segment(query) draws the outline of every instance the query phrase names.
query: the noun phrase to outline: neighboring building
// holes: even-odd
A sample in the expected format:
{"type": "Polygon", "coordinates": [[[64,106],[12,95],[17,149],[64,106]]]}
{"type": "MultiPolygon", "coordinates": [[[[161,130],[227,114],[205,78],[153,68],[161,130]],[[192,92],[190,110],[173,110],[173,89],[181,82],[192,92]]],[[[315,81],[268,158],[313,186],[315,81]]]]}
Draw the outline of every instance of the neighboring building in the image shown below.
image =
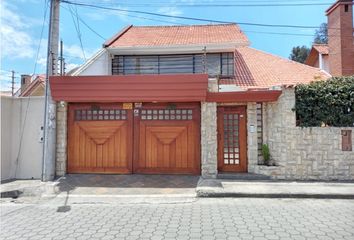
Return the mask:
{"type": "Polygon", "coordinates": [[[329,65],[329,48],[327,44],[314,44],[312,47],[310,52],[305,62],[307,65],[319,68],[329,73],[330,72],[329,65]]]}
{"type": "Polygon", "coordinates": [[[44,73],[39,75],[32,75],[34,76],[26,75],[21,75],[21,86],[19,90],[15,93],[15,96],[19,97],[38,96],[44,96],[45,94],[45,77],[44,73]]]}
{"type": "Polygon", "coordinates": [[[0,96],[12,96],[12,91],[0,91],[0,96]]]}
{"type": "Polygon", "coordinates": [[[343,76],[354,75],[354,36],[353,13],[353,0],[339,0],[329,8],[326,12],[328,19],[328,44],[324,45],[314,44],[308,57],[305,63],[311,66],[319,67],[334,76],[343,76]]]}
{"type": "MultiPolygon", "coordinates": [[[[200,174],[205,177],[214,177],[221,172],[245,172],[275,175],[279,178],[324,178],[328,175],[335,179],[338,175],[335,167],[331,176],[321,163],[316,163],[323,173],[318,174],[316,169],[308,166],[314,162],[312,154],[327,151],[328,143],[323,141],[335,141],[331,138],[319,133],[322,144],[309,142],[317,138],[309,137],[296,127],[295,120],[293,87],[298,84],[328,79],[331,75],[319,69],[295,62],[249,47],[249,42],[246,36],[235,23],[216,25],[173,26],[128,26],[104,44],[102,49],[70,76],[58,76],[50,77],[50,83],[53,99],[58,102],[57,123],[56,175],[63,175],[69,173],[138,173],[161,174],[200,174]],[[259,164],[262,160],[260,153],[262,143],[269,144],[272,155],[278,167],[263,169],[259,164]],[[300,140],[299,145],[294,142],[305,136],[306,140],[300,140]],[[310,146],[312,150],[305,150],[310,146]]],[[[345,155],[336,147],[323,158],[330,158],[328,166],[347,166],[339,163],[345,155]],[[339,158],[335,163],[331,160],[339,158]]],[[[354,177],[345,171],[344,178],[354,177]]]]}

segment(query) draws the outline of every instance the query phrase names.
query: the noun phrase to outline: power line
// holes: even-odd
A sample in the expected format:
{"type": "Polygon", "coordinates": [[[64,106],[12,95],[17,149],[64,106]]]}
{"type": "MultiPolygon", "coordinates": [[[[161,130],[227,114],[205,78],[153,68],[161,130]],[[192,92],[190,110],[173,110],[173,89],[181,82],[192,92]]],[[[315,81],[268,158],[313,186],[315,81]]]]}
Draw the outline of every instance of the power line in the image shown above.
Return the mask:
{"type": "MultiPolygon", "coordinates": [[[[197,3],[173,3],[173,7],[277,7],[275,6],[283,7],[314,6],[328,6],[333,4],[334,3],[326,2],[327,3],[319,2],[321,3],[311,1],[310,3],[288,3],[290,2],[283,3],[284,1],[283,2],[267,3],[262,2],[258,3],[256,2],[252,4],[246,3],[240,4],[242,3],[203,3],[205,4],[197,3]]],[[[119,2],[119,5],[121,5],[129,7],[171,7],[171,4],[165,2],[157,3],[151,2],[147,4],[143,3],[125,3],[119,2]]],[[[77,4],[84,4],[86,3],[80,2],[74,2],[77,4]]],[[[111,3],[106,3],[109,4],[111,3]]]]}
{"type": "MultiPolygon", "coordinates": [[[[201,18],[190,17],[180,16],[176,16],[165,14],[155,13],[143,11],[129,10],[117,8],[110,7],[106,7],[97,5],[81,3],[77,3],[66,0],[62,0],[62,2],[69,4],[74,5],[93,8],[98,9],[110,10],[114,11],[123,12],[134,13],[150,15],[162,17],[172,18],[177,19],[192,20],[196,21],[212,23],[227,24],[234,24],[254,26],[265,27],[291,28],[317,29],[318,29],[318,26],[314,26],[292,25],[270,24],[255,23],[243,22],[237,22],[225,21],[209,19],[201,18]]],[[[338,28],[334,28],[332,29],[336,29],[338,28]]]]}
{"type": "Polygon", "coordinates": [[[33,75],[34,74],[36,73],[37,63],[39,56],[39,55],[41,44],[43,37],[44,28],[47,15],[48,3],[49,2],[45,1],[45,7],[43,19],[41,31],[40,35],[40,39],[37,49],[35,63],[33,71],[33,75]]]}
{"type": "MultiPolygon", "coordinates": [[[[15,176],[16,178],[18,169],[19,162],[20,152],[21,154],[23,140],[25,127],[27,122],[28,110],[29,110],[31,95],[29,95],[27,101],[26,108],[24,116],[24,120],[22,126],[22,127],[20,130],[21,135],[20,136],[18,152],[16,157],[15,176]]],[[[49,2],[50,1],[46,0],[44,2],[44,14],[43,18],[42,27],[41,31],[39,44],[37,50],[36,58],[35,63],[34,70],[32,75],[34,75],[36,71],[37,62],[38,60],[41,43],[42,41],[44,28],[45,22],[47,15],[47,10],[49,6],[48,4],[49,2]]]]}
{"type": "MultiPolygon", "coordinates": [[[[148,20],[157,22],[168,23],[176,25],[188,25],[188,24],[172,21],[168,21],[160,19],[157,19],[140,16],[128,14],[123,14],[121,13],[122,16],[126,16],[134,18],[148,20]]],[[[96,31],[87,23],[80,17],[78,19],[90,30],[99,37],[104,40],[108,39],[104,37],[96,31]]],[[[69,11],[68,8],[67,8],[62,5],[60,6],[62,7],[68,11],[69,11]]]]}
{"type": "MultiPolygon", "coordinates": [[[[69,11],[70,11],[73,22],[77,35],[78,39],[80,43],[80,47],[82,51],[84,59],[86,62],[86,58],[82,42],[80,29],[79,28],[79,22],[78,17],[77,18],[76,16],[76,21],[75,18],[74,13],[70,5],[69,7],[69,11]]],[[[76,15],[77,17],[78,15],[76,10],[76,15]]]]}
{"type": "MultiPolygon", "coordinates": [[[[275,32],[254,31],[248,30],[243,30],[243,32],[253,33],[260,34],[278,35],[285,36],[298,36],[313,37],[317,35],[313,34],[303,34],[299,33],[275,32]]],[[[179,22],[165,21],[160,19],[148,18],[140,16],[129,14],[121,13],[117,13],[123,16],[128,16],[130,17],[144,19],[159,22],[166,22],[175,24],[184,25],[188,26],[190,24],[177,23],[179,22]]],[[[79,19],[83,22],[84,22],[80,17],[79,19]]],[[[332,35],[330,36],[334,36],[336,35],[332,35]]],[[[104,39],[103,37],[100,38],[104,39]]],[[[89,27],[88,24],[87,27],[89,27]]],[[[93,30],[92,27],[91,30],[93,30]]]]}
{"type": "MultiPolygon", "coordinates": [[[[104,37],[96,31],[91,27],[79,16],[78,15],[78,19],[91,31],[99,37],[104,40],[108,39],[104,37]]],[[[70,10],[62,5],[60,6],[70,13],[70,10]]]]}
{"type": "Polygon", "coordinates": [[[80,45],[83,53],[84,59],[86,62],[86,57],[83,46],[82,42],[82,38],[81,38],[82,36],[80,28],[80,23],[78,14],[77,10],[77,6],[75,6],[75,11],[77,23],[77,27],[80,43],[80,45]]]}

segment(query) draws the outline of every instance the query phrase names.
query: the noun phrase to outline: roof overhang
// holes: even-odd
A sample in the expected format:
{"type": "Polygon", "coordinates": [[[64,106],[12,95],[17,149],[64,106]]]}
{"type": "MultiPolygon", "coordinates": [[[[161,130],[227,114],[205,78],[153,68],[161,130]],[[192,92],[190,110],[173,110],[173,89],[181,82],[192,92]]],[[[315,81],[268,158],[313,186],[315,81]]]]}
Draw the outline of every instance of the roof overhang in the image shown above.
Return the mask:
{"type": "Polygon", "coordinates": [[[272,102],[277,101],[282,92],[281,90],[246,90],[248,91],[228,92],[208,92],[207,97],[207,102],[220,102],[224,103],[241,102],[272,102]]]}
{"type": "Polygon", "coordinates": [[[228,43],[206,44],[181,45],[176,45],[154,46],[150,46],[116,47],[110,47],[106,48],[109,53],[117,55],[124,55],[155,54],[153,55],[160,54],[176,54],[199,53],[204,53],[204,51],[209,52],[207,53],[214,52],[233,52],[237,47],[241,47],[248,46],[250,43],[238,42],[232,42],[228,43]]]}
{"type": "Polygon", "coordinates": [[[327,9],[325,13],[326,13],[327,16],[335,9],[340,5],[349,4],[353,5],[353,3],[354,5],[353,0],[337,0],[336,2],[327,9]]]}
{"type": "Polygon", "coordinates": [[[78,102],[193,102],[198,102],[206,100],[208,84],[208,74],[179,74],[177,75],[151,75],[99,76],[51,76],[49,80],[52,96],[55,101],[78,102]]]}

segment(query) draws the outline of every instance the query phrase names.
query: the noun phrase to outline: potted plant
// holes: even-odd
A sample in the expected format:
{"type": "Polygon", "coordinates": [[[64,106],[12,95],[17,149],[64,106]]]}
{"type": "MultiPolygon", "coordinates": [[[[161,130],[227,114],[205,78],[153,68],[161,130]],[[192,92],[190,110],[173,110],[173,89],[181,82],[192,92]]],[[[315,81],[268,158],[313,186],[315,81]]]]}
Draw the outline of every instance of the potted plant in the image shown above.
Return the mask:
{"type": "Polygon", "coordinates": [[[269,146],[267,144],[263,144],[262,147],[262,153],[264,161],[264,164],[268,166],[273,165],[271,164],[270,153],[269,146]]]}

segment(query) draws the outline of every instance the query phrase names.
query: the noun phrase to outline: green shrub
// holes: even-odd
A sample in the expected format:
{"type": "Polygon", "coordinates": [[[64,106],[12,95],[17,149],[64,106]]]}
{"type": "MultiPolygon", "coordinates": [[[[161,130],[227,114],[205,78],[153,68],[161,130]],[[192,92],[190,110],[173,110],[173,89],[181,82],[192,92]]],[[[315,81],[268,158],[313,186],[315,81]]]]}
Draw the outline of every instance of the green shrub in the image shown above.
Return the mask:
{"type": "Polygon", "coordinates": [[[299,85],[295,88],[296,102],[295,108],[297,119],[297,125],[303,127],[329,126],[342,127],[349,127],[354,126],[354,76],[347,77],[334,77],[326,81],[319,81],[313,82],[307,85],[299,85]]]}
{"type": "Polygon", "coordinates": [[[262,153],[264,161],[265,166],[266,165],[269,165],[270,161],[270,152],[269,148],[267,144],[263,144],[262,147],[262,153]]]}

